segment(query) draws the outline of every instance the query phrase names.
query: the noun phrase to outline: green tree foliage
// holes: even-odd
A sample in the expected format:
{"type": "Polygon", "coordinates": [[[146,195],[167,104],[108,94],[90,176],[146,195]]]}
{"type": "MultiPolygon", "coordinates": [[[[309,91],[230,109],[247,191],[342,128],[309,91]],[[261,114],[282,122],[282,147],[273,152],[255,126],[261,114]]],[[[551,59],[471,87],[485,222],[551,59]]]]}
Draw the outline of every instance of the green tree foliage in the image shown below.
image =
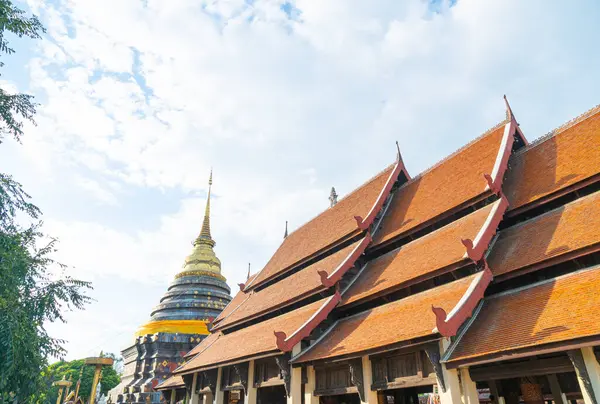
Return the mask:
{"type": "MultiPolygon", "coordinates": [[[[94,373],[94,367],[90,366],[84,366],[84,360],[74,360],[69,362],[61,361],[48,366],[44,372],[44,383],[48,388],[43,401],[50,403],[55,403],[57,398],[58,391],[58,387],[51,387],[52,382],[60,380],[64,377],[73,381],[72,389],[74,389],[79,376],[80,371],[83,365],[83,372],[79,395],[86,401],[89,397],[94,373]]],[[[102,371],[101,389],[101,393],[106,395],[108,391],[118,385],[120,381],[120,377],[113,367],[104,367],[102,371]]],[[[106,356],[115,356],[110,354],[106,356]]]]}
{"type": "MultiPolygon", "coordinates": [[[[43,326],[49,322],[64,321],[63,312],[72,309],[81,309],[90,299],[85,294],[85,290],[91,288],[90,283],[74,279],[64,273],[64,267],[49,258],[55,248],[56,240],[45,237],[41,231],[40,210],[30,202],[30,197],[10,175],[0,173],[0,402],[34,402],[42,386],[42,372],[49,356],[64,357],[63,341],[51,337],[43,326]]],[[[22,119],[32,120],[35,108],[29,95],[11,95],[0,89],[0,141],[3,134],[9,133],[18,141],[22,133],[22,119]]],[[[0,0],[0,53],[14,53],[5,36],[7,32],[20,36],[38,38],[43,29],[36,17],[26,18],[23,12],[12,5],[10,1],[0,0]]]]}
{"type": "MultiPolygon", "coordinates": [[[[23,134],[23,123],[21,119],[25,119],[34,123],[33,118],[36,111],[36,106],[31,95],[23,94],[12,94],[0,87],[0,144],[4,135],[8,134],[13,136],[18,141],[23,134]]],[[[10,46],[5,34],[10,33],[19,37],[27,37],[35,39],[40,38],[40,33],[46,32],[36,16],[26,17],[24,11],[19,9],[13,5],[11,1],[5,0],[0,0],[0,52],[9,55],[15,53],[14,49],[10,46]]],[[[0,60],[0,68],[5,64],[0,60]]]]}

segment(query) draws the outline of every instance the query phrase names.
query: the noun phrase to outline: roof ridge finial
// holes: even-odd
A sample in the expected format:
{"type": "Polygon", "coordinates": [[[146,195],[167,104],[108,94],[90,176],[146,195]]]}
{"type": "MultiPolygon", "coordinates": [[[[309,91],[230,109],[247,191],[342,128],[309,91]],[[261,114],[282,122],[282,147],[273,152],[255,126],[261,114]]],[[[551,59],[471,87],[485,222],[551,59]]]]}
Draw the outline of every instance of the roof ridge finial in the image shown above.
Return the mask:
{"type": "Polygon", "coordinates": [[[285,240],[288,236],[288,222],[286,219],[285,224],[285,229],[284,238],[285,240]]]}
{"type": "Polygon", "coordinates": [[[506,119],[507,121],[511,121],[515,119],[513,113],[506,95],[503,95],[506,107],[506,119]]]}
{"type": "Polygon", "coordinates": [[[331,207],[335,206],[338,202],[338,196],[336,192],[335,187],[332,186],[330,193],[329,199],[330,203],[330,207],[331,207]]]}
{"type": "Polygon", "coordinates": [[[251,265],[250,261],[248,264],[247,280],[248,281],[250,277],[251,265]]]}
{"type": "Polygon", "coordinates": [[[208,242],[214,246],[214,241],[211,236],[210,225],[210,206],[211,192],[213,180],[213,172],[211,167],[211,169],[208,183],[209,185],[207,199],[205,208],[205,212],[201,230],[200,234],[195,241],[194,244],[196,244],[202,241],[208,242]]]}

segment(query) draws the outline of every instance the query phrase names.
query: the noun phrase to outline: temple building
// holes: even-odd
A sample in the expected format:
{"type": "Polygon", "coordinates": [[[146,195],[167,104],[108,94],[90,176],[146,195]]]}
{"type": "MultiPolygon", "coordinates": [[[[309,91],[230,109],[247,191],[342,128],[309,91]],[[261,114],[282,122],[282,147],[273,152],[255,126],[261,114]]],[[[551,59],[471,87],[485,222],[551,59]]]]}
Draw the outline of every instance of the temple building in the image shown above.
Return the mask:
{"type": "Polygon", "coordinates": [[[173,375],[156,387],[168,402],[232,404],[416,404],[420,403],[465,404],[571,403],[600,404],[600,137],[600,105],[533,142],[528,141],[507,101],[506,119],[422,173],[411,177],[404,165],[399,149],[392,164],[341,199],[333,195],[328,209],[287,235],[266,265],[239,287],[239,292],[212,323],[211,333],[187,354],[185,363],[174,370],[173,375]]]}
{"type": "Polygon", "coordinates": [[[212,179],[211,173],[204,218],[199,236],[194,240],[191,254],[185,259],[182,270],[177,274],[158,304],[151,312],[150,320],[137,330],[133,344],[123,350],[124,370],[121,383],[109,393],[113,402],[152,403],[163,401],[160,393],[155,392],[153,388],[170,376],[173,370],[182,364],[184,356],[209,334],[208,324],[214,320],[231,300],[230,291],[225,278],[221,273],[221,263],[214,251],[215,242],[212,238],[210,228],[210,202],[212,179]]]}

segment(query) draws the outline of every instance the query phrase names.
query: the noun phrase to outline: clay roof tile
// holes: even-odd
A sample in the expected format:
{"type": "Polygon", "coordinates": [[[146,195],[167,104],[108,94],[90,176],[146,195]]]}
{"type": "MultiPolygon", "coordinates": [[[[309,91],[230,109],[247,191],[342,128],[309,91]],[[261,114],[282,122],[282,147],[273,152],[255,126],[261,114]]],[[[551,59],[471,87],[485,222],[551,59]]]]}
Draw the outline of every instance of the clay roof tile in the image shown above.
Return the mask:
{"type": "Polygon", "coordinates": [[[512,274],[557,257],[575,252],[591,246],[600,244],[600,192],[596,192],[552,211],[501,231],[488,257],[489,266],[496,277],[512,274]]]}
{"type": "Polygon", "coordinates": [[[412,339],[432,335],[437,322],[431,308],[434,305],[448,311],[455,307],[469,287],[475,276],[473,275],[454,282],[434,288],[338,321],[324,337],[297,358],[294,362],[306,362],[331,358],[346,355],[356,354],[369,350],[381,348],[412,339]]]}
{"type": "Polygon", "coordinates": [[[341,240],[354,234],[360,233],[354,216],[367,216],[377,199],[395,165],[393,164],[342,199],[334,206],[326,210],[288,235],[272,257],[250,286],[252,288],[280,273],[311,256],[333,245],[341,240]]]}
{"type": "Polygon", "coordinates": [[[507,173],[504,189],[510,204],[511,209],[515,210],[519,208],[524,209],[529,205],[558,194],[569,187],[582,183],[600,173],[600,110],[598,106],[572,121],[559,128],[522,150],[514,154],[510,160],[510,168],[507,173]]]}
{"type": "Polygon", "coordinates": [[[382,227],[375,236],[374,243],[379,244],[424,225],[454,209],[458,208],[476,199],[489,192],[484,174],[491,174],[498,156],[502,152],[501,147],[506,122],[502,122],[494,128],[420,175],[414,178],[396,191],[383,221],[382,227]]]}
{"type": "Polygon", "coordinates": [[[246,358],[258,355],[275,354],[279,353],[276,343],[275,331],[282,331],[290,335],[302,326],[323,304],[327,299],[323,299],[292,311],[259,323],[254,324],[231,333],[225,334],[221,332],[211,334],[209,343],[201,343],[203,349],[189,361],[176,370],[176,374],[184,374],[198,369],[215,367],[221,364],[229,363],[246,358]]]}
{"type": "Polygon", "coordinates": [[[448,362],[475,362],[521,351],[541,349],[548,344],[568,341],[591,336],[600,336],[600,323],[597,319],[597,310],[600,305],[600,266],[574,273],[524,288],[486,298],[476,318],[451,352],[448,362]]]}
{"type": "Polygon", "coordinates": [[[461,239],[473,239],[477,234],[484,224],[494,205],[490,204],[425,236],[411,242],[369,262],[358,278],[343,295],[343,304],[348,304],[378,294],[384,293],[417,281],[421,281],[441,274],[440,270],[462,262],[466,264],[469,260],[465,255],[465,246],[461,243],[461,239]]]}

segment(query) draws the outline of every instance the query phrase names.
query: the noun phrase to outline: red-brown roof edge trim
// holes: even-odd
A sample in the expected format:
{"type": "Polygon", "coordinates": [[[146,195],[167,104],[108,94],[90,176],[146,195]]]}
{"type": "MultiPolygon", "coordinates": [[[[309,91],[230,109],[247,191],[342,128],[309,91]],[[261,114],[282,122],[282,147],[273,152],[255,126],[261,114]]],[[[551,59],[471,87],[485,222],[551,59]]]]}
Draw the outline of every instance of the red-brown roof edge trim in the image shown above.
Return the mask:
{"type": "Polygon", "coordinates": [[[358,229],[365,230],[371,226],[390,193],[393,186],[401,172],[403,172],[408,180],[411,178],[406,169],[399,148],[398,143],[396,143],[398,148],[396,163],[377,199],[368,214],[364,219],[360,215],[354,216],[357,223],[358,229]]]}
{"type": "Polygon", "coordinates": [[[288,337],[284,331],[275,331],[274,334],[276,338],[276,344],[278,349],[284,352],[292,351],[293,347],[304,338],[310,335],[316,326],[323,321],[341,300],[341,295],[338,288],[333,296],[332,296],[326,301],[323,304],[310,318],[288,337]]]}
{"type": "Polygon", "coordinates": [[[330,274],[322,270],[317,272],[320,276],[322,285],[326,287],[330,287],[340,280],[345,273],[354,265],[356,261],[364,252],[372,240],[371,234],[367,233],[360,243],[356,246],[338,267],[330,274]]]}
{"type": "MultiPolygon", "coordinates": [[[[491,174],[483,174],[488,184],[487,189],[493,190],[491,191],[498,195],[501,191],[503,179],[508,166],[509,157],[510,157],[514,141],[514,136],[518,128],[518,124],[506,99],[507,107],[507,115],[509,119],[505,126],[502,141],[491,174]]],[[[521,133],[521,137],[524,138],[521,133]]]]}
{"type": "Polygon", "coordinates": [[[461,241],[466,249],[465,258],[467,257],[475,262],[479,262],[482,258],[490,243],[496,233],[498,226],[507,210],[509,205],[508,200],[502,192],[500,199],[494,203],[495,205],[490,212],[483,225],[474,239],[462,239],[461,241]]]}
{"type": "Polygon", "coordinates": [[[436,333],[438,332],[445,337],[455,336],[459,328],[467,318],[471,316],[478,303],[484,296],[485,291],[494,277],[484,258],[484,270],[477,275],[461,299],[447,316],[445,310],[439,307],[432,306],[432,310],[436,317],[436,328],[431,332],[436,333]]]}
{"type": "MultiPolygon", "coordinates": [[[[506,95],[504,95],[504,99],[506,107],[507,119],[516,121],[516,118],[515,118],[509,103],[506,95]]],[[[517,122],[516,129],[518,133],[525,146],[528,146],[529,144],[528,140],[526,138],[520,128],[520,126],[517,122]]]]}

